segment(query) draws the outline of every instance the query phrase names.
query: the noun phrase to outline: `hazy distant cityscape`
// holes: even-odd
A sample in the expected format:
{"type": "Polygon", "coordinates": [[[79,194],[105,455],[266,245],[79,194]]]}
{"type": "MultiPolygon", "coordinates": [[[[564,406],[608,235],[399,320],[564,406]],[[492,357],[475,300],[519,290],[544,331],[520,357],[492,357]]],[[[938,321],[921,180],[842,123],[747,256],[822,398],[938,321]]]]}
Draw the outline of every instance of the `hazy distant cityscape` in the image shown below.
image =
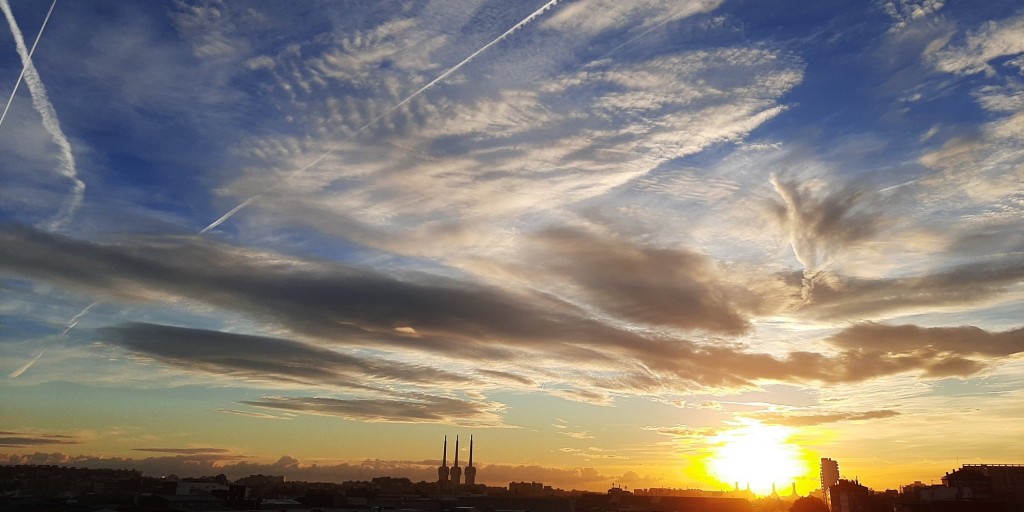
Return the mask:
{"type": "Polygon", "coordinates": [[[403,476],[379,476],[366,481],[322,482],[291,481],[282,475],[255,474],[230,480],[226,475],[148,475],[134,469],[94,469],[52,465],[0,465],[0,509],[7,511],[128,512],[251,511],[278,510],[314,512],[586,512],[1020,512],[1024,511],[1024,464],[965,464],[942,475],[920,475],[934,483],[910,482],[895,489],[872,489],[855,480],[842,477],[839,461],[821,457],[819,469],[820,488],[801,496],[794,482],[789,489],[773,489],[769,495],[756,495],[747,483],[735,482],[733,490],[622,487],[614,484],[605,492],[560,489],[535,481],[488,485],[477,482],[478,469],[473,460],[473,439],[471,435],[467,465],[460,466],[457,435],[452,465],[448,461],[448,439],[446,435],[436,481],[415,481],[403,476]]]}

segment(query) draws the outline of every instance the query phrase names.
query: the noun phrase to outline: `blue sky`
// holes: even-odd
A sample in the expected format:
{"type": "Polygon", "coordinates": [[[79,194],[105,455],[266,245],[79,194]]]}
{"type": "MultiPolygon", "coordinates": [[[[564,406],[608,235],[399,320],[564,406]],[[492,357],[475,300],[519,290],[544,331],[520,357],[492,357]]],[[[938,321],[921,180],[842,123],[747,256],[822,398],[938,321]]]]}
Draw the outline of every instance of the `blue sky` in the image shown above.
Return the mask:
{"type": "MultiPolygon", "coordinates": [[[[752,1],[579,1],[555,2],[62,2],[56,6],[0,130],[2,316],[0,425],[13,441],[0,443],[11,461],[136,460],[156,464],[282,463],[296,471],[315,457],[342,465],[365,459],[404,461],[435,458],[434,440],[456,429],[494,440],[493,474],[528,480],[542,468],[555,485],[598,488],[617,481],[671,487],[706,482],[686,462],[712,450],[714,435],[749,421],[803,428],[794,437],[808,454],[839,458],[876,486],[893,486],[949,469],[953,461],[1019,462],[1024,453],[1005,445],[1021,431],[1024,336],[1021,302],[1024,271],[1024,10],[1013,1],[756,2],[752,1]],[[359,445],[309,444],[323,428],[347,432],[359,445]],[[169,420],[183,415],[201,418],[188,427],[169,420]],[[964,440],[960,450],[947,447],[949,435],[964,440]],[[73,403],[105,414],[78,414],[73,403]]],[[[7,28],[0,37],[0,93],[7,99],[25,64],[13,36],[16,27],[30,48],[49,4],[3,0],[7,28]]],[[[431,474],[430,464],[405,468],[431,474]]]]}

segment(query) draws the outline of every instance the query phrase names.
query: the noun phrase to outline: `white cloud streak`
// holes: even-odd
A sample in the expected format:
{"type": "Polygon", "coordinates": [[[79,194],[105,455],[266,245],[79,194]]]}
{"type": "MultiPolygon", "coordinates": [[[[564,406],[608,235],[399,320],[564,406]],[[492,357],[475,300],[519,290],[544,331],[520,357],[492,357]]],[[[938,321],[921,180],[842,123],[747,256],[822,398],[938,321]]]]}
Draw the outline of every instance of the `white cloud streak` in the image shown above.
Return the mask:
{"type": "MultiPolygon", "coordinates": [[[[432,80],[377,116],[367,122],[342,140],[343,143],[353,139],[368,128],[407,104],[412,100],[438,83],[444,80],[491,47],[500,42],[556,5],[559,0],[551,0],[497,37],[442,73],[432,80]]],[[[341,147],[337,146],[328,150],[305,166],[291,173],[280,182],[263,193],[252,196],[200,231],[201,234],[213,229],[253,202],[283,183],[317,165],[326,159],[341,147]]]]}
{"type": "Polygon", "coordinates": [[[69,222],[81,204],[84,196],[85,184],[78,178],[76,166],[71,146],[60,125],[55,109],[49,99],[44,85],[31,60],[31,55],[11,10],[8,0],[0,0],[0,8],[4,13],[16,43],[17,50],[23,62],[24,70],[24,80],[30,92],[33,105],[42,118],[42,124],[59,150],[58,157],[59,163],[58,172],[72,182],[71,196],[65,203],[55,217],[46,226],[51,231],[60,229],[69,222]]]}
{"type": "Polygon", "coordinates": [[[67,326],[61,335],[63,336],[65,335],[78,324],[79,320],[90,311],[93,307],[97,305],[96,300],[87,306],[77,314],[71,318],[68,322],[67,326]]]}
{"type": "Polygon", "coordinates": [[[2,126],[3,122],[7,115],[12,104],[17,91],[23,79],[32,57],[36,49],[54,8],[57,0],[53,0],[50,8],[40,28],[32,47],[28,53],[29,61],[24,64],[22,70],[19,74],[3,112],[0,116],[0,126],[2,126]]]}
{"type": "Polygon", "coordinates": [[[45,354],[46,350],[44,349],[30,361],[7,375],[11,379],[15,379],[19,377],[27,371],[45,354]]]}

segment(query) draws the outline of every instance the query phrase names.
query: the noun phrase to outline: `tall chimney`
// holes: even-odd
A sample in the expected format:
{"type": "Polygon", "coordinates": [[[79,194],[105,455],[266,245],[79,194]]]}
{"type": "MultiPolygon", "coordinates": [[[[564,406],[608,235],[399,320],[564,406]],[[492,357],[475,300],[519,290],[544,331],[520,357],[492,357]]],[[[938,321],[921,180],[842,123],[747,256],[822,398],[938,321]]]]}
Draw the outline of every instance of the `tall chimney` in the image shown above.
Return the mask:
{"type": "Polygon", "coordinates": [[[461,481],[462,471],[458,464],[459,452],[459,439],[458,434],[456,438],[455,450],[454,465],[450,471],[450,481],[453,488],[461,485],[461,481]]]}
{"type": "Polygon", "coordinates": [[[445,435],[444,439],[443,458],[442,465],[437,468],[438,476],[438,486],[440,490],[444,490],[448,488],[449,482],[449,469],[447,466],[447,436],[445,435]]]}
{"type": "Polygon", "coordinates": [[[465,485],[470,486],[476,485],[475,483],[476,469],[473,465],[473,437],[471,433],[470,447],[469,452],[469,462],[468,466],[465,470],[465,485]]]}

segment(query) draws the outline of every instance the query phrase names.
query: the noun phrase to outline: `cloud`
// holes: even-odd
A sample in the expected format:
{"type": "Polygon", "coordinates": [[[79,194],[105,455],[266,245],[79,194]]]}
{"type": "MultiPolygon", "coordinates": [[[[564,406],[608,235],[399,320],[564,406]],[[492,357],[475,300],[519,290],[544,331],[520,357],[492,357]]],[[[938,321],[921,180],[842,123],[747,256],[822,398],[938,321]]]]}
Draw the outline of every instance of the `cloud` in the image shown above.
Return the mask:
{"type": "Polygon", "coordinates": [[[988,64],[994,59],[1004,56],[1010,56],[1024,53],[1024,14],[999,21],[989,21],[976,30],[968,33],[963,44],[948,46],[934,55],[934,65],[938,70],[959,75],[969,75],[984,72],[993,76],[997,72],[988,64]]]}
{"type": "Polygon", "coordinates": [[[262,419],[289,420],[293,418],[287,416],[280,416],[256,412],[222,408],[217,410],[220,412],[235,415],[253,418],[262,419]]]}
{"type": "Polygon", "coordinates": [[[31,60],[21,32],[17,24],[7,0],[0,0],[0,7],[3,11],[15,40],[17,51],[24,63],[24,80],[31,94],[33,105],[42,118],[42,123],[58,150],[58,172],[72,183],[71,195],[54,218],[48,225],[48,229],[53,230],[59,229],[69,222],[83,201],[85,184],[79,179],[74,156],[70,143],[63,131],[55,109],[50,101],[45,87],[31,60]]]}
{"type": "Polygon", "coordinates": [[[680,438],[696,439],[715,436],[716,432],[715,429],[708,427],[692,427],[680,424],[672,426],[644,426],[642,430],[655,432],[664,435],[680,438]]]}
{"type": "Polygon", "coordinates": [[[372,389],[368,384],[381,384],[392,382],[423,384],[462,383],[467,377],[426,366],[400,363],[380,358],[363,358],[347,355],[339,351],[284,339],[153,324],[134,323],[100,329],[101,338],[108,342],[123,347],[136,354],[156,359],[189,371],[197,370],[216,375],[227,375],[254,380],[334,386],[353,389],[372,389]]]}
{"type": "Polygon", "coordinates": [[[976,356],[997,357],[1013,355],[1024,352],[1024,327],[1002,332],[992,332],[973,326],[945,327],[922,327],[914,325],[888,325],[869,322],[864,322],[846,328],[826,340],[829,344],[848,349],[887,351],[893,353],[925,350],[950,353],[966,356],[976,356]]]}
{"type": "Polygon", "coordinates": [[[168,14],[182,37],[191,43],[194,55],[200,59],[227,62],[243,60],[251,53],[250,44],[238,33],[237,20],[246,21],[248,10],[240,9],[233,12],[226,3],[214,0],[200,4],[188,5],[184,3],[176,3],[168,14]]]}
{"type": "Polygon", "coordinates": [[[747,414],[745,416],[764,423],[796,427],[812,426],[829,423],[852,421],[862,421],[888,418],[900,415],[898,411],[888,410],[878,410],[863,412],[842,412],[819,414],[794,414],[774,412],[766,412],[747,414]]]}
{"type": "Polygon", "coordinates": [[[569,437],[576,439],[594,439],[594,436],[587,432],[579,431],[581,432],[571,431],[562,431],[558,432],[569,437]]]}
{"type": "Polygon", "coordinates": [[[469,401],[456,398],[429,395],[421,393],[402,393],[398,399],[343,399],[319,397],[290,397],[266,396],[259,399],[238,402],[249,406],[275,410],[327,416],[336,416],[355,421],[401,423],[435,423],[464,426],[487,427],[503,427],[500,415],[504,408],[503,404],[479,400],[469,401]]]}
{"type": "Polygon", "coordinates": [[[196,455],[209,454],[221,456],[232,454],[230,450],[219,448],[133,448],[133,451],[177,454],[182,455],[196,455]]]}
{"type": "Polygon", "coordinates": [[[702,0],[682,3],[660,0],[640,0],[632,2],[619,2],[612,0],[598,0],[584,3],[571,3],[564,6],[541,25],[545,28],[563,31],[576,36],[593,37],[611,29],[621,30],[625,27],[638,31],[672,20],[685,18],[700,13],[710,12],[721,4],[721,0],[702,0]]]}
{"type": "Polygon", "coordinates": [[[0,447],[14,447],[18,448],[45,445],[57,445],[80,444],[80,440],[73,436],[65,435],[30,432],[0,431],[0,447]]]}
{"type": "Polygon", "coordinates": [[[894,23],[890,29],[892,31],[897,31],[901,30],[911,23],[917,20],[923,19],[938,12],[944,5],[944,0],[894,0],[881,2],[881,6],[886,14],[893,18],[894,23]]]}
{"type": "Polygon", "coordinates": [[[32,367],[45,353],[47,349],[44,349],[37,354],[37,355],[27,362],[18,368],[8,374],[8,378],[13,379],[18,378],[32,367]]]}
{"type": "Polygon", "coordinates": [[[776,208],[778,219],[787,231],[790,244],[797,259],[809,271],[821,270],[841,254],[844,249],[873,235],[877,229],[880,221],[880,214],[872,206],[872,198],[864,191],[847,187],[831,192],[823,197],[816,196],[810,188],[772,175],[771,182],[784,203],[776,208]]]}
{"type": "MultiPolygon", "coordinates": [[[[587,38],[566,38],[565,34],[548,30],[536,36],[542,52],[523,52],[512,43],[499,64],[481,61],[465,74],[474,78],[482,67],[486,76],[436,89],[393,115],[395,127],[382,127],[358,143],[336,144],[337,137],[255,137],[241,143],[238,149],[255,166],[216,192],[242,198],[263,191],[281,179],[283,169],[305,168],[311,155],[334,151],[327,159],[261,198],[250,220],[262,226],[263,214],[393,253],[436,258],[457,267],[478,256],[500,256],[512,243],[502,234],[515,228],[531,231],[569,214],[582,202],[604,196],[676,158],[696,154],[716,144],[739,141],[762,124],[785,111],[778,99],[802,81],[802,62],[790,55],[768,48],[717,48],[666,55],[644,55],[635,59],[599,59],[580,65],[570,50],[591,51],[587,38]]],[[[351,121],[373,115],[392,100],[337,101],[315,108],[323,99],[315,94],[299,107],[290,102],[280,107],[329,125],[345,124],[347,131],[360,128],[351,121]]],[[[333,90],[364,87],[344,77],[321,76],[333,90]]],[[[289,74],[281,89],[300,90],[289,74]]],[[[292,56],[292,65],[305,70],[300,56],[292,56]]],[[[382,82],[374,90],[390,90],[382,82]]]]}
{"type": "Polygon", "coordinates": [[[531,379],[522,375],[508,372],[486,369],[477,369],[476,372],[491,378],[515,383],[530,387],[537,387],[538,383],[531,379]]]}
{"type": "Polygon", "coordinates": [[[530,237],[532,256],[529,266],[546,273],[539,281],[564,281],[585,297],[605,310],[622,318],[644,324],[664,325],[686,329],[699,329],[728,334],[742,334],[750,325],[729,295],[740,293],[715,279],[719,272],[708,257],[685,250],[644,247],[624,240],[599,236],[582,231],[562,228],[546,230],[530,237]]]}
{"type": "Polygon", "coordinates": [[[1011,298],[1010,292],[1024,275],[1024,259],[1014,253],[1006,256],[995,255],[986,261],[965,264],[933,273],[916,276],[880,278],[875,279],[833,276],[830,281],[819,281],[814,288],[810,303],[801,308],[798,313],[814,319],[827,321],[884,318],[897,314],[1000,302],[1000,298],[1011,298]]]}
{"type": "MultiPolygon", "coordinates": [[[[931,377],[973,374],[986,365],[966,358],[942,353],[841,350],[836,353],[800,351],[778,354],[753,351],[746,345],[716,339],[699,343],[665,330],[656,335],[625,328],[542,293],[508,291],[444,277],[413,273],[391,275],[346,265],[299,260],[272,253],[240,249],[196,238],[127,238],[116,244],[95,244],[19,227],[0,229],[0,268],[19,276],[49,282],[122,301],[186,301],[239,312],[290,330],[304,342],[148,324],[125,324],[100,331],[111,343],[186,371],[225,373],[240,378],[357,388],[350,377],[362,376],[428,386],[433,378],[459,380],[452,373],[438,369],[444,358],[486,368],[490,362],[546,361],[545,372],[534,372],[526,378],[546,383],[545,392],[569,399],[608,406],[621,393],[654,395],[698,389],[748,387],[760,382],[856,382],[899,373],[919,373],[931,377]],[[364,347],[392,352],[411,350],[439,358],[422,366],[353,358],[323,347],[338,346],[341,339],[344,347],[364,347]],[[398,327],[413,327],[416,337],[394,330],[398,327]]],[[[922,302],[930,289],[936,296],[926,302],[985,300],[1011,276],[1024,274],[1024,266],[1019,264],[1003,269],[989,265],[960,271],[917,281],[850,281],[841,289],[815,290],[814,303],[799,314],[826,316],[869,308],[896,308],[922,302]]],[[[375,402],[285,399],[262,401],[262,406],[391,420],[425,421],[432,418],[422,412],[433,399],[402,396],[380,402],[382,415],[364,409],[375,402]]],[[[490,405],[468,413],[486,424],[490,405]]],[[[487,388],[487,384],[460,380],[467,385],[487,388]]],[[[592,255],[595,270],[603,257],[592,255]]],[[[464,406],[458,401],[438,405],[464,406]]]]}

